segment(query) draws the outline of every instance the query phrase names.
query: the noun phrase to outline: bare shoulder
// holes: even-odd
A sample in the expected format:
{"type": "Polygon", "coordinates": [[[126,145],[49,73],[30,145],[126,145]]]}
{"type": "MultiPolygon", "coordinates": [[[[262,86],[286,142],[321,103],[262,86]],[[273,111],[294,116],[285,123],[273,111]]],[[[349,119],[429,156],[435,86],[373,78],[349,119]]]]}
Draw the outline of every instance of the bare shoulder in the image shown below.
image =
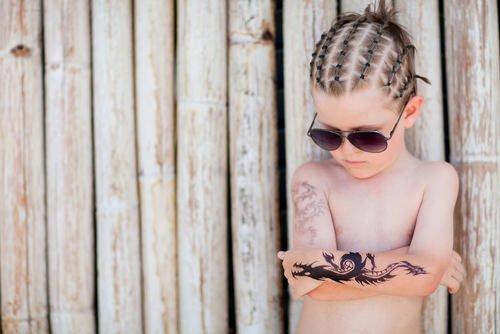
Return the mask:
{"type": "Polygon", "coordinates": [[[292,175],[292,184],[301,181],[307,181],[314,184],[323,190],[327,190],[333,178],[332,168],[334,165],[331,160],[323,160],[319,161],[308,161],[303,163],[297,167],[294,171],[292,175]]]}
{"type": "Polygon", "coordinates": [[[450,193],[451,195],[456,197],[458,191],[459,185],[459,176],[457,171],[453,165],[448,162],[444,161],[424,161],[420,167],[420,171],[425,180],[425,187],[427,192],[432,189],[436,192],[450,193]]]}

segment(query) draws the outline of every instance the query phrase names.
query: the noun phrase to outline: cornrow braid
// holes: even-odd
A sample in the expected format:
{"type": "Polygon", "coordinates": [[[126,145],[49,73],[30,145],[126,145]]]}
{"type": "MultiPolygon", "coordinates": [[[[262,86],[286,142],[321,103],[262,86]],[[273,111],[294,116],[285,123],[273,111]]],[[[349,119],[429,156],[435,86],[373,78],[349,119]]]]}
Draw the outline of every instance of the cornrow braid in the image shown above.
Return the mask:
{"type": "Polygon", "coordinates": [[[402,98],[405,91],[408,87],[408,85],[410,81],[410,79],[414,80],[414,77],[412,77],[408,76],[407,78],[406,76],[402,89],[401,88],[400,93],[398,97],[401,98],[402,98]]]}
{"type": "Polygon", "coordinates": [[[337,30],[336,26],[332,26],[327,33],[322,33],[320,41],[316,45],[316,50],[312,54],[313,58],[310,64],[310,77],[312,80],[313,72],[313,65],[317,58],[319,58],[318,63],[316,67],[317,68],[316,75],[316,80],[321,86],[321,81],[320,81],[323,62],[325,55],[330,44],[337,30]],[[318,50],[319,47],[319,52],[318,50]]]}
{"type": "Polygon", "coordinates": [[[352,28],[349,32],[347,36],[343,41],[343,45],[342,48],[339,53],[337,59],[337,64],[335,65],[335,69],[334,80],[338,82],[340,81],[339,79],[340,69],[342,68],[346,53],[347,46],[354,36],[354,34],[357,30],[360,24],[361,25],[365,20],[366,22],[366,18],[363,14],[355,21],[352,28]]]}
{"type": "Polygon", "coordinates": [[[411,44],[407,44],[398,55],[396,60],[392,67],[391,74],[391,76],[386,85],[386,86],[390,86],[395,76],[397,71],[401,68],[402,61],[408,50],[411,48],[415,49],[415,46],[411,44]]]}
{"type": "Polygon", "coordinates": [[[394,5],[388,6],[389,1],[378,0],[378,6],[367,5],[363,14],[351,12],[346,12],[338,16],[332,21],[330,30],[323,33],[320,40],[317,44],[310,63],[310,82],[313,87],[333,96],[340,96],[346,92],[374,87],[381,88],[387,96],[392,97],[400,103],[404,102],[409,95],[416,94],[417,88],[417,78],[429,83],[428,79],[415,74],[415,47],[411,41],[411,36],[405,27],[398,23],[396,17],[397,11],[394,5]]]}
{"type": "Polygon", "coordinates": [[[382,37],[383,31],[386,25],[387,25],[387,20],[377,31],[376,35],[369,46],[367,52],[368,56],[367,57],[367,61],[364,66],[361,72],[359,79],[362,80],[365,78],[365,74],[367,69],[371,65],[370,62],[373,56],[373,54],[380,41],[382,37]]]}

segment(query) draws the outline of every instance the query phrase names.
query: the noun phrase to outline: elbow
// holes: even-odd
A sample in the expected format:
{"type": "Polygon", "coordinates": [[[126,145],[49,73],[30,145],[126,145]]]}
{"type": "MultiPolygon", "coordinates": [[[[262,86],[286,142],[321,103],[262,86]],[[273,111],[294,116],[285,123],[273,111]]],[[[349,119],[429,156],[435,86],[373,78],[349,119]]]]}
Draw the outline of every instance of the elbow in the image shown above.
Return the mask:
{"type": "Polygon", "coordinates": [[[421,290],[420,291],[419,295],[423,297],[429,296],[433,294],[437,289],[439,286],[439,280],[437,281],[434,279],[429,279],[423,285],[421,290]]]}
{"type": "Polygon", "coordinates": [[[447,268],[449,260],[445,258],[443,259],[437,259],[435,258],[427,262],[427,266],[425,266],[426,274],[422,278],[419,291],[418,290],[418,295],[424,297],[432,295],[438,288],[441,283],[441,279],[447,268]]]}
{"type": "Polygon", "coordinates": [[[432,295],[438,288],[440,284],[442,274],[439,273],[441,272],[429,272],[427,275],[426,279],[422,281],[421,290],[420,288],[419,295],[424,297],[427,296],[432,295]]]}

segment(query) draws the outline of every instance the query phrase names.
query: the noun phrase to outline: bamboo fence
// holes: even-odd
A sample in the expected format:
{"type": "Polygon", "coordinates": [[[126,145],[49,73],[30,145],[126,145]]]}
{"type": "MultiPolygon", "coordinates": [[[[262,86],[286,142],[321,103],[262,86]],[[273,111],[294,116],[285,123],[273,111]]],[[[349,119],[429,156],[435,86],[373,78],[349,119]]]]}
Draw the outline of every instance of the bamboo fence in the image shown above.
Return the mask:
{"type": "Polygon", "coordinates": [[[0,206],[0,295],[2,331],[6,333],[25,333],[30,331],[47,332],[49,328],[48,316],[49,312],[47,281],[47,261],[46,220],[47,210],[45,202],[47,193],[46,189],[44,143],[43,66],[42,58],[43,48],[40,37],[42,29],[41,12],[41,4],[37,1],[22,4],[2,1],[0,8],[0,81],[5,86],[1,91],[0,103],[1,107],[0,117],[0,195],[2,200],[0,206]]]}
{"type": "Polygon", "coordinates": [[[177,1],[177,141],[177,223],[179,298],[180,333],[223,333],[226,329],[228,317],[227,265],[228,261],[227,246],[228,203],[227,176],[228,169],[227,164],[227,71],[226,10],[225,3],[221,1],[177,1]]]}
{"type": "Polygon", "coordinates": [[[134,3],[135,33],[135,79],[139,84],[135,84],[136,104],[137,151],[142,247],[142,262],[144,333],[176,333],[178,315],[177,306],[177,272],[166,268],[177,268],[176,216],[175,133],[175,98],[174,93],[175,25],[174,0],[166,1],[146,0],[134,3]]]}
{"type": "Polygon", "coordinates": [[[61,332],[71,332],[93,333],[96,329],[96,316],[94,306],[94,298],[96,286],[94,278],[96,272],[94,254],[95,243],[94,234],[94,191],[92,182],[93,174],[93,156],[92,133],[91,68],[89,2],[69,2],[63,6],[62,1],[45,1],[44,6],[44,23],[45,35],[51,38],[44,38],[45,72],[45,119],[46,175],[48,272],[50,307],[49,315],[51,326],[61,332]],[[63,25],[68,29],[60,29],[63,25]]]}
{"type": "Polygon", "coordinates": [[[235,292],[236,314],[236,326],[241,333],[280,333],[282,321],[280,264],[275,255],[279,250],[280,228],[278,224],[278,180],[277,155],[278,143],[275,59],[275,42],[274,5],[272,1],[247,1],[229,0],[229,7],[229,137],[230,169],[231,217],[235,292]]]}
{"type": "MultiPolygon", "coordinates": [[[[291,299],[276,252],[292,245],[290,177],[295,168],[306,161],[330,158],[304,135],[315,111],[308,85],[310,56],[321,33],[326,30],[337,11],[360,11],[371,1],[311,0],[259,1],[51,0],[0,0],[0,141],[0,333],[294,333],[303,301],[291,299]],[[284,135],[280,144],[278,116],[284,117],[284,135]],[[284,219],[280,219],[281,201],[289,204],[284,219]],[[278,154],[284,151],[284,171],[280,170],[278,154]],[[283,40],[283,52],[277,48],[283,40]]],[[[411,153],[424,160],[449,160],[460,174],[460,191],[455,213],[455,248],[462,256],[468,274],[459,292],[450,298],[444,286],[424,301],[423,326],[427,333],[496,333],[500,331],[500,264],[498,252],[500,237],[500,136],[500,84],[498,0],[467,1],[463,0],[415,1],[394,0],[417,48],[417,73],[430,78],[432,85],[418,85],[425,100],[423,112],[405,140],[411,153]]]]}
{"type": "Polygon", "coordinates": [[[500,240],[500,190],[500,117],[498,111],[500,107],[500,98],[498,94],[500,86],[498,4],[493,1],[468,2],[465,6],[456,1],[445,2],[446,35],[446,53],[454,56],[448,58],[447,73],[450,132],[450,161],[459,170],[461,191],[459,197],[455,220],[456,245],[460,253],[465,255],[465,269],[468,274],[463,284],[465,288],[452,298],[452,332],[457,333],[496,333],[500,331],[500,273],[498,248],[500,240]]]}

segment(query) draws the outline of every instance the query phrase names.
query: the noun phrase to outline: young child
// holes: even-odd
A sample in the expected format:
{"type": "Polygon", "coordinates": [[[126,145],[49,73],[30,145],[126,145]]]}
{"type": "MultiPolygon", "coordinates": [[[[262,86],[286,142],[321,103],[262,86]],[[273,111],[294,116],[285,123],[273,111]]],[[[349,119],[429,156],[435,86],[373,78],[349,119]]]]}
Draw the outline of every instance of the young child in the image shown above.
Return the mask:
{"type": "Polygon", "coordinates": [[[421,310],[423,297],[432,294],[439,284],[447,286],[450,293],[456,292],[465,274],[459,255],[453,251],[453,213],[459,185],[458,175],[452,165],[443,161],[421,161],[408,152],[404,140],[405,128],[412,127],[421,111],[423,98],[417,94],[416,78],[428,80],[415,74],[415,48],[411,43],[408,32],[395,21],[396,11],[380,1],[378,8],[367,7],[362,15],[350,13],[340,15],[317,44],[311,64],[311,91],[317,112],[307,133],[318,146],[331,152],[333,159],[304,163],[293,172],[291,189],[294,207],[293,249],[278,252],[294,298],[305,297],[297,330],[297,334],[346,333],[421,333],[421,310]]]}

